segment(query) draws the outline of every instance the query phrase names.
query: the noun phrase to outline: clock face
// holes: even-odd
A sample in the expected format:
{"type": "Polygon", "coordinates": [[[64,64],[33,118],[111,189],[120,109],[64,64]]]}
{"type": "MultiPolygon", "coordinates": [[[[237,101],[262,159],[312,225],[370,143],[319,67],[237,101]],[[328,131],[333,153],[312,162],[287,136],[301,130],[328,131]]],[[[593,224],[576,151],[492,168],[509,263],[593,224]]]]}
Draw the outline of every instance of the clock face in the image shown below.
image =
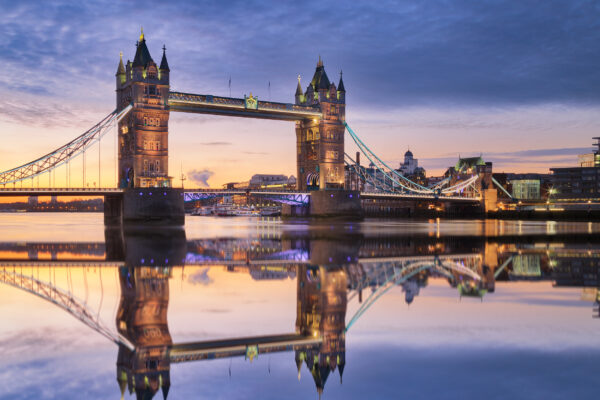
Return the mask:
{"type": "Polygon", "coordinates": [[[245,97],[245,108],[248,109],[257,109],[258,107],[258,101],[257,97],[253,97],[251,94],[249,97],[245,97]]]}

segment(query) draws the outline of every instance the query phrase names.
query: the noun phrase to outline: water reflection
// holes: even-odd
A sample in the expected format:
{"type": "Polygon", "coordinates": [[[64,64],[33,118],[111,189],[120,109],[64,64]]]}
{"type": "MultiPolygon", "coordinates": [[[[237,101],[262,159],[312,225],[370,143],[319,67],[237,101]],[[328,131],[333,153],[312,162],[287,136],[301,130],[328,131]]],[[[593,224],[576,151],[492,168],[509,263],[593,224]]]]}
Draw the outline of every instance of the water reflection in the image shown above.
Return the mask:
{"type": "Polygon", "coordinates": [[[401,286],[406,304],[412,304],[432,277],[443,279],[455,290],[457,298],[472,297],[482,300],[496,292],[496,282],[524,280],[552,280],[555,287],[587,287],[586,298],[595,303],[595,313],[599,313],[598,301],[600,245],[595,237],[584,234],[477,237],[367,233],[361,232],[294,231],[240,238],[188,239],[182,230],[124,232],[117,230],[107,230],[105,243],[0,243],[0,262],[3,282],[49,300],[74,314],[92,328],[118,344],[117,379],[122,395],[127,391],[140,399],[152,399],[160,390],[167,399],[171,383],[171,364],[242,356],[251,361],[258,355],[279,352],[293,352],[299,378],[303,370],[311,375],[317,392],[321,394],[331,376],[337,374],[341,382],[346,362],[346,336],[369,309],[391,289],[401,286]],[[295,329],[291,332],[249,337],[236,337],[216,340],[174,343],[168,325],[169,283],[174,270],[195,265],[222,268],[232,273],[247,273],[255,280],[296,279],[295,329]],[[69,294],[68,289],[56,287],[56,283],[40,281],[35,272],[23,273],[18,267],[44,268],[61,265],[76,269],[78,265],[118,266],[120,293],[115,330],[103,325],[85,305],[69,294]],[[358,308],[349,313],[348,302],[358,301],[358,308]]]}

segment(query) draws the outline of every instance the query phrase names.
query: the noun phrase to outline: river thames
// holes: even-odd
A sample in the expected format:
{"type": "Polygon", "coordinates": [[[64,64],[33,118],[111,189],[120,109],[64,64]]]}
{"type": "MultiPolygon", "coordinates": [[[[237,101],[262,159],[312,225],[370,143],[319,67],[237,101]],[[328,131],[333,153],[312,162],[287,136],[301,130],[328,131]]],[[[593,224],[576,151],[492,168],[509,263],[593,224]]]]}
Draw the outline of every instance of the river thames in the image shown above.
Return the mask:
{"type": "Polygon", "coordinates": [[[479,220],[366,220],[362,222],[282,221],[277,218],[249,218],[187,217],[184,230],[105,230],[101,214],[9,213],[0,215],[0,319],[0,399],[99,399],[136,398],[277,399],[389,399],[542,398],[546,399],[589,398],[600,391],[598,360],[600,356],[600,320],[597,306],[600,262],[600,223],[479,220]]]}

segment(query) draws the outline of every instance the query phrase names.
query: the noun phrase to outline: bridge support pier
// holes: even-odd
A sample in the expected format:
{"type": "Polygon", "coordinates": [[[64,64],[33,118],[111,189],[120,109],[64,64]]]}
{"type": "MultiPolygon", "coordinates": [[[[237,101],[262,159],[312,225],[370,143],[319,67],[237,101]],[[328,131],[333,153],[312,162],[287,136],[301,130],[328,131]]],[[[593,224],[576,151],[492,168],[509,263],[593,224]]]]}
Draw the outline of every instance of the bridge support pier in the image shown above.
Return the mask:
{"type": "Polygon", "coordinates": [[[185,219],[184,204],[184,194],[182,189],[164,188],[133,188],[124,190],[123,199],[123,209],[122,220],[124,225],[146,224],[161,225],[180,226],[184,225],[185,219]]]}
{"type": "Polygon", "coordinates": [[[123,197],[121,193],[113,195],[106,195],[104,199],[104,226],[111,227],[120,226],[122,222],[123,206],[123,197]]]}
{"type": "Polygon", "coordinates": [[[318,217],[323,218],[336,217],[363,218],[363,212],[360,199],[360,194],[358,191],[344,190],[318,190],[311,193],[309,206],[305,207],[285,205],[282,209],[282,215],[285,217],[318,217]]]}

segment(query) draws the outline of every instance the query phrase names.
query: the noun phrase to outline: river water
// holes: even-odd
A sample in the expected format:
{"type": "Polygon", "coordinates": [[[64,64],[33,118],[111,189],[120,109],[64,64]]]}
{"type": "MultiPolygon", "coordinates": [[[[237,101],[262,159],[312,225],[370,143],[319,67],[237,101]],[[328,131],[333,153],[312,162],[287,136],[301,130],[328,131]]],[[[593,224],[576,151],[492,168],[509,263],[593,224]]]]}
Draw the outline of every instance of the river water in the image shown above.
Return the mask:
{"type": "Polygon", "coordinates": [[[600,322],[597,306],[600,262],[600,224],[583,222],[460,221],[454,220],[367,220],[362,222],[282,221],[278,219],[187,217],[185,230],[144,229],[104,230],[101,214],[30,214],[0,214],[0,399],[87,399],[148,398],[190,399],[348,399],[589,398],[599,392],[600,322]]]}

